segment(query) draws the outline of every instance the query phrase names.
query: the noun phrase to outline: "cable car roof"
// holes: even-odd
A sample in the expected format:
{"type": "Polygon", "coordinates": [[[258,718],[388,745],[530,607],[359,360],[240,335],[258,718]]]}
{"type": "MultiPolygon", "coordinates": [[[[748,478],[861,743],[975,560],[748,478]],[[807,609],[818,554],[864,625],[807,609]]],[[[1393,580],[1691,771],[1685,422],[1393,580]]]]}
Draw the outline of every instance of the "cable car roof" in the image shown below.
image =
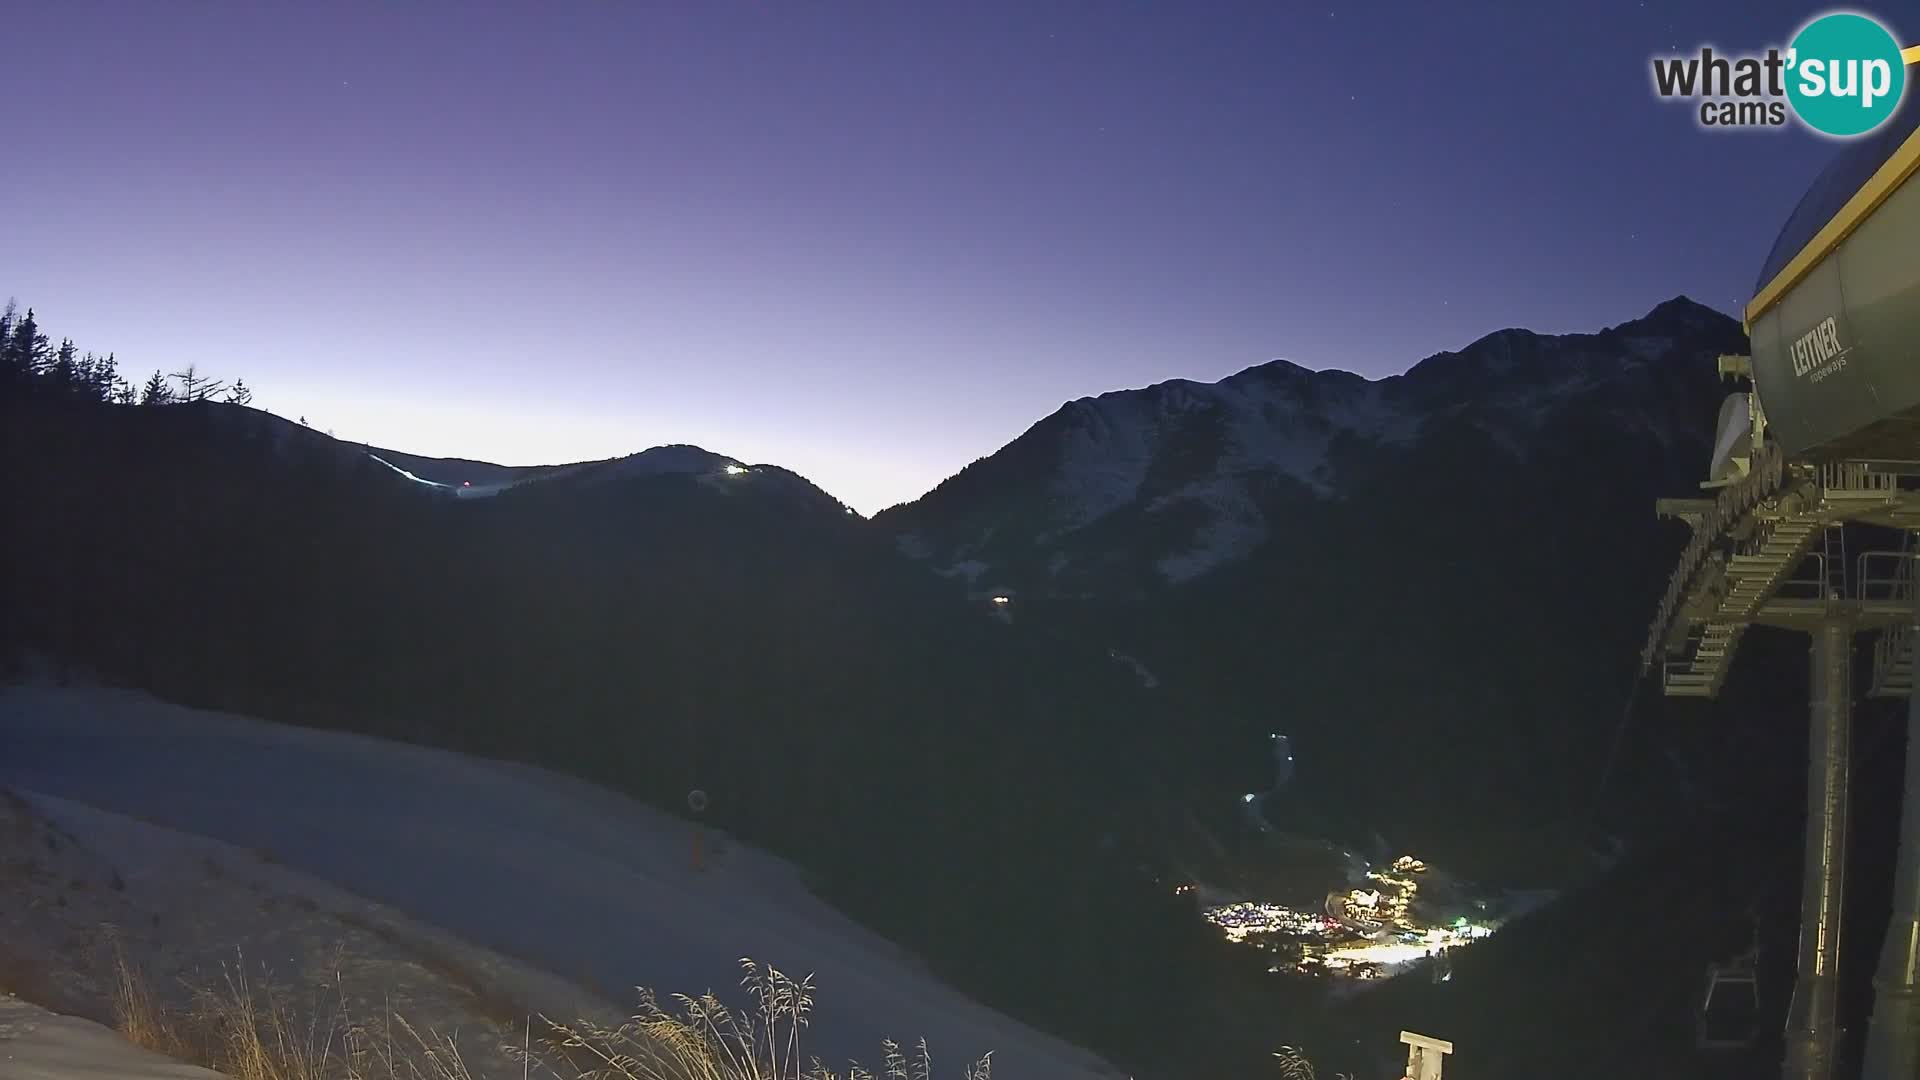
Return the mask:
{"type": "Polygon", "coordinates": [[[1816,178],[1780,231],[1762,267],[1746,317],[1749,326],[1817,264],[1920,166],[1920,89],[1913,88],[1920,79],[1920,45],[1903,52],[1908,68],[1909,89],[1895,115],[1879,130],[1850,142],[1816,178]]]}

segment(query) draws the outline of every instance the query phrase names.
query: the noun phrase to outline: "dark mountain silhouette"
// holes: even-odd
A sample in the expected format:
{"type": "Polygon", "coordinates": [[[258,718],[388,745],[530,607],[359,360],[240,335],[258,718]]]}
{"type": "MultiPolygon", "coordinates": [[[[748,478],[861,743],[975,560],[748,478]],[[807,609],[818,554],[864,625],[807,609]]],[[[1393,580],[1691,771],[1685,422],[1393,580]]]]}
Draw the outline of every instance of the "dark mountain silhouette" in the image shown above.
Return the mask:
{"type": "Polygon", "coordinates": [[[1653,499],[1696,490],[1720,394],[1712,359],[1746,346],[1735,321],[1682,298],[1601,333],[1555,337],[1508,329],[1379,381],[1272,362],[1208,386],[1180,381],[1073,402],[914,503],[879,514],[875,523],[936,572],[1017,588],[1024,618],[1136,660],[1181,704],[1191,737],[1213,755],[1222,795],[1263,788],[1256,773],[1228,782],[1270,732],[1287,732],[1299,754],[1299,790],[1318,809],[1341,808],[1360,839],[1377,830],[1435,857],[1517,872],[1515,845],[1526,832],[1557,853],[1588,811],[1678,527],[1655,520],[1653,499]]]}
{"type": "MultiPolygon", "coordinates": [[[[1601,334],[1552,337],[1508,329],[1379,382],[1275,362],[1212,384],[1175,382],[1073,402],[916,502],[864,521],[798,475],[692,447],[660,447],[615,460],[517,469],[354,445],[236,404],[113,405],[53,387],[39,359],[9,370],[0,390],[8,552],[0,579],[0,650],[38,650],[107,679],[181,701],[554,765],[678,811],[692,786],[709,791],[716,823],[807,865],[819,890],[968,990],[1149,1076],[1266,1068],[1279,1041],[1325,1045],[1324,1067],[1349,1067],[1337,1038],[1394,1021],[1266,976],[1262,960],[1225,946],[1169,886],[1193,872],[1252,882],[1281,874],[1240,831],[1241,795],[1272,783],[1268,735],[1286,732],[1300,761],[1289,791],[1265,804],[1274,824],[1313,842],[1387,842],[1481,877],[1563,886],[1593,868],[1592,848],[1624,840],[1636,855],[1599,881],[1626,898],[1693,889],[1703,898],[1644,952],[1648,979],[1686,984],[1730,921],[1707,851],[1789,861],[1798,839],[1768,825],[1797,800],[1803,670],[1792,643],[1755,634],[1724,705],[1670,705],[1646,691],[1609,770],[1645,622],[1682,532],[1651,513],[1655,497],[1688,494],[1702,474],[1719,395],[1712,356],[1745,349],[1737,323],[1679,298],[1601,334]]],[[[1569,1023],[1577,992],[1558,993],[1518,954],[1488,948],[1486,966],[1463,963],[1451,991],[1527,997],[1531,1024],[1569,1023]]],[[[1569,901],[1581,942],[1645,932],[1641,904],[1569,901]]],[[[1522,1048],[1480,1076],[1531,1076],[1551,1054],[1522,1048]]]]}
{"type": "MultiPolygon", "coordinates": [[[[119,406],[17,393],[0,405],[9,558],[0,579],[0,656],[38,650],[114,684],[144,688],[183,703],[399,738],[558,767],[681,812],[692,787],[710,793],[709,821],[808,866],[820,893],[919,954],[946,979],[1041,1025],[1151,1071],[1168,1048],[1140,1022],[1158,994],[1122,1008],[1079,992],[1086,983],[1173,988],[1199,1010],[1226,1008],[1241,961],[1155,883],[1139,804],[1112,793],[1149,791],[1156,704],[1100,654],[997,622],[966,606],[840,504],[792,473],[675,447],[555,472],[484,498],[466,498],[408,479],[361,448],[227,404],[119,406]]],[[[1250,1028],[1239,1053],[1259,1052],[1250,1028]]]]}

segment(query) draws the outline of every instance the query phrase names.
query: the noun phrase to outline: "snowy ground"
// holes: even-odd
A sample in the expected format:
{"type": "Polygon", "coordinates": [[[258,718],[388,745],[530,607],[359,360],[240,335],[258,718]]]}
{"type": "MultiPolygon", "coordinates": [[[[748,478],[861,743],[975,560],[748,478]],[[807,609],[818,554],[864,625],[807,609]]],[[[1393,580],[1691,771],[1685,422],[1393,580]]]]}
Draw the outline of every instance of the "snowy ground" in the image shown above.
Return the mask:
{"type": "MultiPolygon", "coordinates": [[[[242,976],[264,996],[274,987],[300,1017],[336,1018],[344,996],[349,1015],[364,1024],[394,1012],[425,1030],[453,1035],[480,1076],[518,1077],[522,1071],[500,1049],[522,1040],[524,1017],[534,1008],[610,1021],[621,1013],[610,1002],[553,976],[505,958],[277,863],[270,852],[252,851],[37,793],[0,792],[0,988],[62,1012],[108,1022],[115,949],[129,960],[158,999],[177,1013],[195,1007],[194,991],[224,988],[230,975],[242,976]]],[[[0,1058],[0,1078],[16,1076],[0,1058]]]]}
{"type": "Polygon", "coordinates": [[[13,997],[0,995],[0,1076],[12,1080],[218,1080],[221,1074],[175,1062],[132,1046],[108,1028],[88,1020],[54,1014],[13,997]]]}
{"type": "Polygon", "coordinates": [[[847,920],[807,893],[794,866],[739,844],[694,871],[686,825],[619,796],[558,774],[354,736],[303,730],[160,704],[132,692],[24,689],[0,691],[0,783],[32,795],[62,827],[123,859],[130,892],[142,864],[178,873],[192,856],[165,855],[94,808],[168,827],[182,843],[208,837],[259,855],[248,867],[326,881],[340,898],[361,897],[410,915],[409,934],[441,934],[441,955],[468,958],[467,940],[566,978],[529,986],[524,964],[512,980],[530,1008],[559,1013],[594,1001],[574,985],[626,1006],[636,983],[668,991],[730,990],[744,955],[817,980],[814,1050],[829,1061],[877,1060],[883,1035],[908,1042],[925,1035],[943,1072],[990,1050],[999,1080],[1117,1076],[1105,1062],[968,1000],[928,975],[912,957],[847,920]],[[542,990],[577,1000],[537,1000],[542,990]]]}

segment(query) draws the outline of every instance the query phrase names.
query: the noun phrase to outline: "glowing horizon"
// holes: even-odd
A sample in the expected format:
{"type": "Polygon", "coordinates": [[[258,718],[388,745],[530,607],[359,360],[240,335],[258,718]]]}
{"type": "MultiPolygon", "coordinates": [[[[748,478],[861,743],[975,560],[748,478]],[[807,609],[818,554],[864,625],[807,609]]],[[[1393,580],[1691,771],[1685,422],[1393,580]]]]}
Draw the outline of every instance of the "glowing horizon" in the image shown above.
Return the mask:
{"type": "Polygon", "coordinates": [[[19,49],[5,76],[31,87],[9,133],[24,154],[0,179],[12,217],[0,292],[36,309],[49,333],[119,357],[130,378],[194,363],[219,378],[245,377],[261,407],[397,451],[516,464],[613,457],[676,441],[795,471],[864,513],[916,498],[1072,399],[1179,378],[1212,381],[1278,356],[1380,378],[1504,327],[1579,333],[1633,318],[1678,293],[1737,312],[1767,245],[1825,153],[1800,135],[1715,138],[1678,123],[1645,93],[1644,56],[1676,40],[1769,41],[1802,12],[1784,0],[1566,12],[1523,8],[1478,14],[1400,1],[1355,7],[1331,0],[1326,10],[1260,6],[1200,14],[1176,5],[1100,11],[988,3],[939,10],[590,6],[565,13],[483,4],[446,14],[370,3],[258,7],[27,5],[7,25],[19,49]]]}

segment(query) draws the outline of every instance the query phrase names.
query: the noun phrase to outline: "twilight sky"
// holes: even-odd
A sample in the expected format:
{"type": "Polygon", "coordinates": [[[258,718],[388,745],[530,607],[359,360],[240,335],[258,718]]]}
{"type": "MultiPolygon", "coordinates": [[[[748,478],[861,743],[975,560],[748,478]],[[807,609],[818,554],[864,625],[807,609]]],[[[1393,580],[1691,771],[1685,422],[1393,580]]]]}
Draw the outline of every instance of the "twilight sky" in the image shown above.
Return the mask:
{"type": "MultiPolygon", "coordinates": [[[[191,363],[257,387],[256,404],[379,446],[524,464],[603,457],[681,441],[798,470],[865,513],[916,496],[1072,398],[1179,377],[1209,381],[1276,357],[1379,377],[1508,325],[1562,333],[1620,323],[1679,293],[1737,312],[1774,232],[1832,147],[1798,131],[1708,134],[1650,90],[1649,56],[1707,45],[1744,51],[1784,41],[1823,5],[1757,0],[1102,2],[840,2],[836,0],[301,3],[27,0],[7,5],[0,85],[10,147],[0,171],[0,292],[37,308],[44,326],[141,374],[191,363]]],[[[1909,2],[1854,4],[1920,42],[1920,14],[1909,2]]]]}

